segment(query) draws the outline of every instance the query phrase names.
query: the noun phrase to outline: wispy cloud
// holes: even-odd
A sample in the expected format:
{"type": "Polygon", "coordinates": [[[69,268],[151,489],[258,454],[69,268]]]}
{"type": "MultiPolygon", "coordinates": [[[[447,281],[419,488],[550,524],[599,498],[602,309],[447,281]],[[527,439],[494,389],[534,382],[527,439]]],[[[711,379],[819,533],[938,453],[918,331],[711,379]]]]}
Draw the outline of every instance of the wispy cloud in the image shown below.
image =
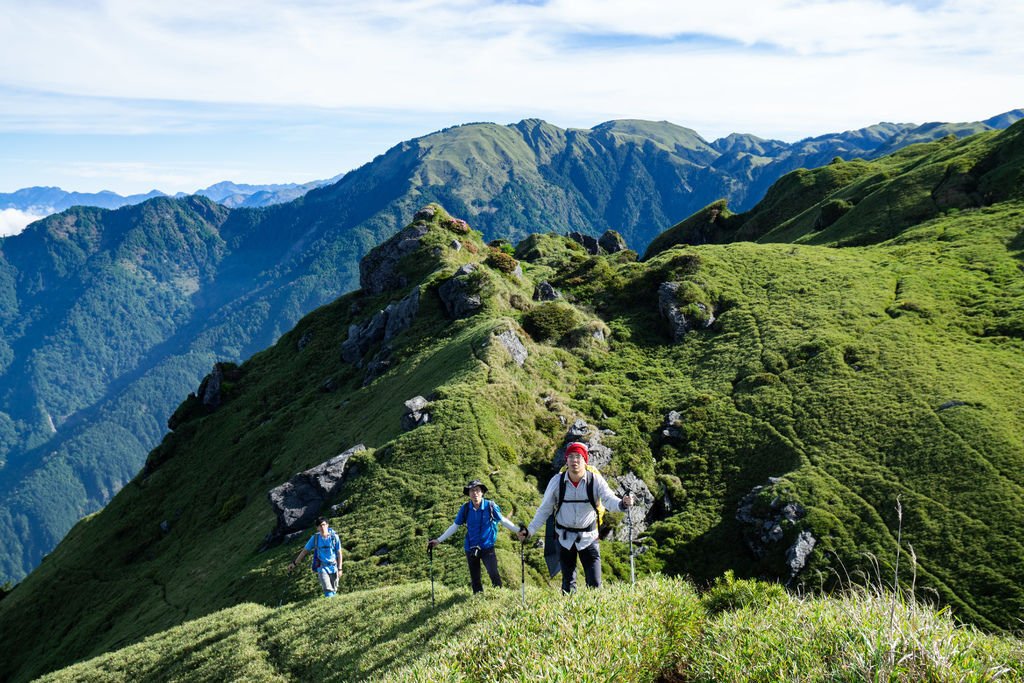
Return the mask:
{"type": "Polygon", "coordinates": [[[586,126],[617,117],[666,119],[693,127],[709,138],[737,130],[788,139],[881,121],[974,120],[1020,106],[1024,83],[1024,3],[1014,0],[718,0],[712,3],[603,0],[498,1],[460,0],[236,0],[208,1],[102,0],[81,3],[0,1],[0,101],[0,130],[133,135],[253,132],[272,135],[293,120],[301,127],[360,121],[414,118],[449,125],[486,116],[502,123],[536,115],[563,126],[586,126]]]}
{"type": "MultiPolygon", "coordinates": [[[[940,70],[951,86],[981,72],[1004,79],[1014,77],[1023,54],[1024,10],[1018,0],[969,0],[931,4],[852,0],[820,2],[720,0],[714,3],[666,3],[656,0],[557,0],[542,4],[481,3],[467,0],[392,0],[338,3],[255,0],[211,3],[188,0],[172,3],[110,0],[85,4],[8,2],[0,42],[5,45],[3,80],[10,86],[88,97],[326,107],[445,110],[477,109],[524,111],[540,104],[554,110],[616,111],[616,92],[650,110],[688,111],[696,88],[722,83],[737,94],[758,83],[768,83],[789,99],[820,69],[806,64],[812,58],[828,60],[830,79],[818,84],[830,99],[863,97],[863,77],[903,81],[900,89],[914,91],[923,86],[941,87],[940,70]],[[779,52],[775,59],[762,64],[765,45],[779,52]]],[[[903,95],[893,108],[909,108],[903,95]]],[[[742,95],[717,94],[735,101],[742,95]]]]}
{"type": "Polygon", "coordinates": [[[27,225],[46,216],[49,212],[32,213],[23,211],[16,209],[2,209],[0,212],[0,237],[12,236],[21,233],[27,225]]]}

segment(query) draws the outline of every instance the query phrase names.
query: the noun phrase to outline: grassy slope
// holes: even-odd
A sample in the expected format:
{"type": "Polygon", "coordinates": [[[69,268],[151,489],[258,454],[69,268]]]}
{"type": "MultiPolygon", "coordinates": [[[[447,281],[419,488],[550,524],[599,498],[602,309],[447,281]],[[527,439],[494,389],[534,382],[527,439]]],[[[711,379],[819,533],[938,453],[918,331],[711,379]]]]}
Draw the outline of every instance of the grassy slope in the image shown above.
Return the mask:
{"type": "Polygon", "coordinates": [[[869,680],[986,680],[1024,676],[1021,640],[988,636],[956,626],[947,613],[937,613],[914,602],[893,601],[883,594],[863,592],[839,599],[796,599],[772,585],[725,581],[702,597],[683,581],[651,577],[632,587],[625,583],[569,601],[549,591],[528,588],[524,607],[519,591],[499,590],[472,597],[466,588],[435,587],[436,610],[431,608],[429,586],[423,582],[353,593],[337,600],[307,599],[275,609],[247,603],[187,623],[134,645],[46,676],[42,681],[263,681],[314,680],[448,681],[452,680],[619,681],[684,680],[688,681],[869,680]]]}
{"type": "MultiPolygon", "coordinates": [[[[557,419],[582,417],[617,433],[606,441],[616,452],[609,474],[635,470],[672,509],[659,509],[640,568],[688,574],[704,582],[731,568],[744,575],[782,575],[783,545],[758,562],[745,550],[734,514],[738,499],[769,476],[783,476],[778,494],[801,502],[810,512],[786,537],[808,528],[820,540],[806,577],[813,586],[828,580],[839,556],[848,568],[869,567],[864,550],[891,563],[897,495],[905,507],[903,537],[918,553],[920,579],[967,620],[1012,628],[1024,604],[1024,552],[1015,533],[1024,521],[1020,455],[1024,439],[1019,397],[1024,390],[1021,327],[1021,202],[1006,202],[929,221],[875,247],[836,249],[816,246],[735,244],[667,250],[643,265],[625,255],[590,258],[558,236],[540,236],[521,246],[525,281],[486,268],[486,311],[456,324],[445,322],[432,287],[461,262],[484,257],[479,237],[459,252],[444,249],[426,283],[417,325],[396,340],[397,367],[365,389],[337,355],[350,319],[364,318],[404,291],[370,300],[352,294],[308,316],[276,345],[249,361],[218,414],[184,424],[150,457],[159,467],[126,487],[104,511],[81,522],[39,569],[0,604],[0,638],[10,650],[0,675],[26,678],[244,601],[277,602],[286,583],[283,566],[297,544],[256,552],[274,522],[264,492],[290,476],[361,441],[373,450],[354,461],[359,473],[344,485],[334,519],[347,551],[346,591],[425,579],[424,540],[446,527],[458,503],[460,481],[481,475],[510,517],[525,519],[532,511],[563,431],[557,419]],[[612,334],[607,345],[572,332],[560,345],[528,342],[531,356],[522,370],[491,340],[493,331],[517,327],[530,303],[533,282],[549,278],[575,303],[579,320],[601,319],[612,334]],[[656,286],[669,279],[688,281],[692,295],[717,306],[715,327],[670,344],[657,313],[656,286]],[[431,424],[408,433],[398,430],[403,400],[417,394],[434,395],[431,424]],[[683,412],[683,438],[672,442],[658,436],[667,410],[683,412]],[[343,384],[336,394],[318,390],[328,376],[343,384]],[[296,342],[311,331],[313,341],[301,352],[296,342]]],[[[440,554],[435,569],[441,581],[455,586],[466,582],[464,560],[456,550],[440,554]]],[[[605,569],[611,580],[629,570],[621,544],[605,545],[605,569]]],[[[518,579],[518,559],[509,540],[501,539],[498,559],[506,580],[518,579]]],[[[540,557],[530,558],[528,581],[543,584],[540,557]]],[[[434,229],[428,248],[448,244],[453,234],[434,229]]]]}

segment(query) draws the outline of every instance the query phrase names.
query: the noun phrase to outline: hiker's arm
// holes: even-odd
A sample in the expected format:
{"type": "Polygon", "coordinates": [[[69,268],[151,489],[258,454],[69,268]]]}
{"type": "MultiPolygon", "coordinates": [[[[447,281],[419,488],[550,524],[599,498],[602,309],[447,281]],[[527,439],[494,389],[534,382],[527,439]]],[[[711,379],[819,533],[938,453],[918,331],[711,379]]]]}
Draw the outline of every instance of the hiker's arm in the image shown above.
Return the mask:
{"type": "Polygon", "coordinates": [[[521,527],[510,520],[502,514],[500,517],[500,521],[503,526],[507,529],[514,533],[518,533],[521,527]]]}
{"type": "Polygon", "coordinates": [[[298,563],[302,561],[307,554],[307,549],[303,548],[289,566],[289,571],[295,568],[298,564],[298,563]]]}
{"type": "Polygon", "coordinates": [[[544,525],[554,508],[560,476],[556,475],[550,481],[545,491],[543,499],[527,529],[527,537],[534,535],[540,527],[544,525]]]}
{"type": "Polygon", "coordinates": [[[617,497],[603,476],[599,476],[595,478],[595,497],[601,500],[606,509],[613,511],[624,511],[633,504],[633,497],[628,494],[621,499],[617,497]]]}
{"type": "Polygon", "coordinates": [[[442,543],[452,536],[458,528],[458,525],[454,523],[444,531],[440,536],[435,539],[438,543],[442,543]]]}

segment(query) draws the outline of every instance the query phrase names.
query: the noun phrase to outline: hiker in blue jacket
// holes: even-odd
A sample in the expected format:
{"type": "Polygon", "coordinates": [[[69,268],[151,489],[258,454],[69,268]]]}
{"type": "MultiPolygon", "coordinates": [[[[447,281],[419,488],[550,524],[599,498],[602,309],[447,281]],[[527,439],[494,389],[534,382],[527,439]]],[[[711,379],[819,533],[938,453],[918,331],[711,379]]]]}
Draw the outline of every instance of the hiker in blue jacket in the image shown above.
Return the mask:
{"type": "Polygon", "coordinates": [[[320,517],[317,521],[318,532],[313,534],[304,547],[290,565],[288,570],[290,573],[307,554],[313,554],[312,569],[317,575],[326,598],[334,597],[338,589],[339,579],[342,573],[342,556],[340,540],[336,532],[330,527],[327,518],[320,517]]]}
{"type": "Polygon", "coordinates": [[[480,566],[483,562],[494,587],[501,587],[502,583],[498,573],[497,560],[494,549],[499,524],[513,532],[519,532],[519,527],[503,516],[498,505],[492,501],[483,499],[488,487],[478,480],[472,480],[464,487],[463,492],[470,499],[460,507],[453,524],[438,537],[428,542],[428,549],[432,549],[452,536],[460,525],[465,525],[467,530],[464,546],[471,578],[471,586],[474,593],[482,592],[483,588],[481,578],[480,566]]]}

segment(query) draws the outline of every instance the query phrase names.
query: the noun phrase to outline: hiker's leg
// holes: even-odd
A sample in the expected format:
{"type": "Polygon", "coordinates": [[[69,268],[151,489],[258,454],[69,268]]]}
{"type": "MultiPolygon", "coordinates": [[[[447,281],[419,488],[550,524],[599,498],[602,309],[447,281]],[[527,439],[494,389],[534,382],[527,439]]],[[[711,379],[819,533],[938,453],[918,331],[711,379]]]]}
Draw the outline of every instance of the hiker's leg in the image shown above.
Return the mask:
{"type": "Polygon", "coordinates": [[[601,584],[601,562],[600,555],[599,544],[596,540],[591,545],[584,549],[579,551],[580,560],[583,566],[586,583],[589,588],[598,588],[601,584]]]}
{"type": "Polygon", "coordinates": [[[331,588],[331,592],[337,592],[339,583],[339,575],[336,570],[334,573],[327,574],[330,580],[331,588]]]}
{"type": "Polygon", "coordinates": [[[494,587],[502,587],[502,582],[498,570],[498,566],[495,549],[492,547],[481,551],[481,558],[490,578],[491,582],[494,587]]]}
{"type": "Polygon", "coordinates": [[[567,548],[559,544],[559,558],[560,568],[562,575],[562,592],[567,595],[576,591],[576,575],[577,553],[575,544],[567,548]]]}
{"type": "Polygon", "coordinates": [[[474,554],[474,550],[468,550],[466,554],[471,580],[471,586],[473,593],[478,593],[483,591],[481,577],[480,558],[474,554]]]}
{"type": "Polygon", "coordinates": [[[332,597],[336,591],[330,575],[326,569],[319,569],[317,572],[317,577],[319,581],[325,597],[332,597]]]}

